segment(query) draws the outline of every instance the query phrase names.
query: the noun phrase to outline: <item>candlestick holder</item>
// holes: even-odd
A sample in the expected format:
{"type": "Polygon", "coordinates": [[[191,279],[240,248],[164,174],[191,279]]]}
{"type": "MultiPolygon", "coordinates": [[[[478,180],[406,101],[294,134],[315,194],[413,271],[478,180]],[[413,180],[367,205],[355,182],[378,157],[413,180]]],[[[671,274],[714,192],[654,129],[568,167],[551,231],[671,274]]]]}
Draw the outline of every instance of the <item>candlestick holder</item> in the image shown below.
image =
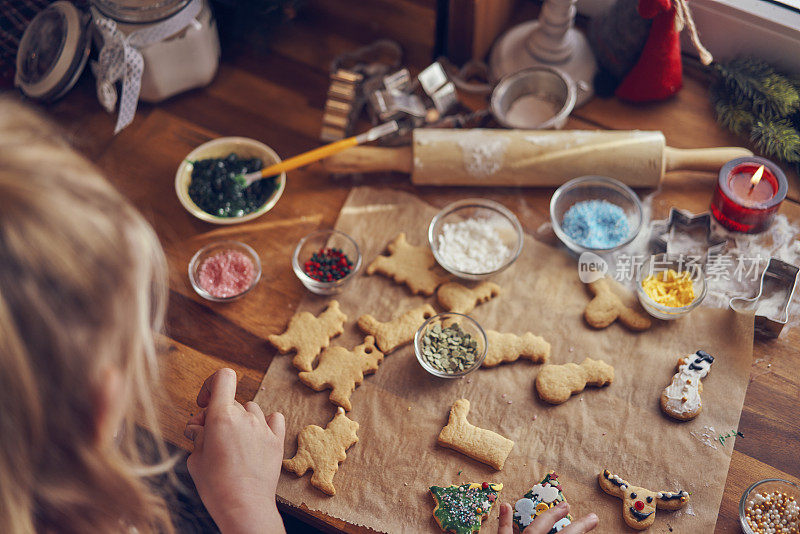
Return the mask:
{"type": "Polygon", "coordinates": [[[788,182],[785,175],[778,165],[767,159],[755,156],[733,159],[725,164],[720,171],[718,180],[711,202],[711,212],[717,221],[730,230],[746,233],[758,233],[768,229],[788,191],[788,182]],[[754,185],[751,180],[763,164],[763,177],[754,185]]]}
{"type": "Polygon", "coordinates": [[[489,62],[490,78],[496,82],[505,76],[531,67],[544,65],[558,68],[568,74],[577,85],[577,93],[576,108],[593,96],[593,79],[597,69],[597,63],[586,37],[573,27],[576,13],[575,0],[545,0],[537,20],[527,22],[513,27],[500,37],[492,49],[489,62]]]}

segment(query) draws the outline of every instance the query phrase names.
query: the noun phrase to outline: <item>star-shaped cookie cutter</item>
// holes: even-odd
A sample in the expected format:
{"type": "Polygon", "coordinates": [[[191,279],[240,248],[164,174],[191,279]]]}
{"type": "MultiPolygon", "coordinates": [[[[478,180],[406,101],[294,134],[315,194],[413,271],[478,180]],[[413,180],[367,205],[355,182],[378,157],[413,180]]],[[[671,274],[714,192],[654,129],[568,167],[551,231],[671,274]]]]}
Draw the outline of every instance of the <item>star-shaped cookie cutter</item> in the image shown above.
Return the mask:
{"type": "Polygon", "coordinates": [[[708,212],[695,215],[672,207],[666,220],[654,222],[651,229],[650,248],[655,253],[668,253],[668,247],[673,228],[680,229],[685,232],[691,228],[705,228],[706,241],[704,247],[705,253],[701,256],[704,264],[710,256],[717,255],[724,251],[729,239],[715,232],[712,226],[712,214],[708,212]]]}

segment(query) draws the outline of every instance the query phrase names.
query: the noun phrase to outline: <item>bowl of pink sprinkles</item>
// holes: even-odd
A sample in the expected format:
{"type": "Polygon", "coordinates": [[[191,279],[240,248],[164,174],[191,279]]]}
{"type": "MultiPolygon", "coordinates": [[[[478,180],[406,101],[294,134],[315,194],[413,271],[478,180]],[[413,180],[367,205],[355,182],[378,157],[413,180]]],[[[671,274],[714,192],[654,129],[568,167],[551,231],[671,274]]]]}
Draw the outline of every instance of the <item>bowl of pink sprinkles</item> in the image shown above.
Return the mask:
{"type": "Polygon", "coordinates": [[[243,243],[235,241],[220,241],[204,246],[193,256],[189,264],[188,273],[191,284],[197,294],[208,300],[218,302],[225,302],[237,299],[251,290],[259,282],[261,275],[261,263],[258,255],[253,248],[243,243]]]}

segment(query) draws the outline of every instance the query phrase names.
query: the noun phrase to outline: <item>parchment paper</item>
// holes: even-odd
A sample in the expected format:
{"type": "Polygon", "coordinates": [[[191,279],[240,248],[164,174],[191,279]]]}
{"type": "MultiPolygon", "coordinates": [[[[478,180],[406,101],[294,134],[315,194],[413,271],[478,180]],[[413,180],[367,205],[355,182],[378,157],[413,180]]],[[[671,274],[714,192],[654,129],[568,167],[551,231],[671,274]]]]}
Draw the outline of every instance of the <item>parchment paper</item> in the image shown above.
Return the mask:
{"type": "MultiPolygon", "coordinates": [[[[616,324],[598,332],[585,326],[581,316],[589,297],[577,274],[576,261],[565,252],[526,237],[523,253],[513,266],[493,279],[502,287],[502,295],[471,312],[485,328],[520,333],[531,331],[552,343],[551,363],[579,362],[588,356],[602,359],[615,366],[615,381],[607,388],[589,388],[557,407],[538,401],[533,385],[539,366],[524,360],[490,369],[481,369],[463,379],[438,379],[427,374],[419,365],[409,345],[387,356],[375,375],[368,376],[351,397],[353,408],[347,415],[360,424],[359,437],[335,477],[336,495],[330,498],[309,484],[311,477],[282,472],[277,492],[282,501],[385,532],[437,532],[431,513],[434,505],[428,486],[487,481],[504,483],[501,500],[513,503],[552,468],[557,472],[574,517],[594,511],[601,517],[598,532],[626,532],[621,501],[600,491],[595,477],[604,467],[635,484],[657,491],[684,490],[692,492],[690,507],[677,512],[659,510],[651,532],[712,532],[722,496],[734,440],[713,441],[718,435],[737,428],[749,375],[752,356],[753,316],[702,307],[683,320],[656,323],[648,332],[633,334],[616,324]],[[450,405],[463,396],[471,401],[470,423],[496,431],[516,442],[502,472],[437,445],[437,434],[447,422],[450,405]],[[694,421],[678,424],[663,415],[658,404],[661,391],[670,382],[678,357],[702,348],[717,357],[709,376],[703,382],[703,412],[694,421]],[[712,435],[705,444],[691,433],[712,435]]],[[[437,209],[404,192],[363,187],[352,190],[335,227],[354,237],[362,248],[366,266],[398,232],[405,231],[411,244],[425,244],[427,225],[437,209]]],[[[274,359],[255,400],[267,411],[282,410],[287,422],[285,458],[295,455],[297,433],[308,424],[324,427],[336,411],[326,391],[317,393],[299,382],[289,354],[274,359]]],[[[434,298],[415,297],[385,277],[360,274],[338,298],[348,318],[344,334],[331,343],[351,348],[362,341],[355,323],[360,314],[370,313],[383,322],[427,300],[437,306],[434,298]]],[[[308,295],[299,308],[317,314],[324,308],[327,298],[308,295]]],[[[497,532],[497,506],[481,531],[497,532]]]]}

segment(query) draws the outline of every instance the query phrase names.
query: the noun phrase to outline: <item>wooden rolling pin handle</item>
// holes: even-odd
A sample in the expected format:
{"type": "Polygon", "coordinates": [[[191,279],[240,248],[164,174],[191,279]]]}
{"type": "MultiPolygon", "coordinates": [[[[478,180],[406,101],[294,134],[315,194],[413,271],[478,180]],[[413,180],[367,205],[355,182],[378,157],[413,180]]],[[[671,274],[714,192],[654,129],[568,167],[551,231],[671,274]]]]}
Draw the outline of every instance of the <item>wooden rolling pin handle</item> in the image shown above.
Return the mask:
{"type": "Polygon", "coordinates": [[[739,147],[728,147],[693,149],[680,149],[669,147],[664,148],[665,171],[680,170],[689,170],[718,172],[725,163],[733,159],[743,157],[752,156],[753,154],[750,150],[739,147]]]}
{"type": "Polygon", "coordinates": [[[330,173],[367,173],[372,172],[395,171],[411,174],[413,170],[413,154],[411,146],[395,148],[389,148],[362,146],[344,150],[327,158],[323,162],[326,170],[330,173]]]}

